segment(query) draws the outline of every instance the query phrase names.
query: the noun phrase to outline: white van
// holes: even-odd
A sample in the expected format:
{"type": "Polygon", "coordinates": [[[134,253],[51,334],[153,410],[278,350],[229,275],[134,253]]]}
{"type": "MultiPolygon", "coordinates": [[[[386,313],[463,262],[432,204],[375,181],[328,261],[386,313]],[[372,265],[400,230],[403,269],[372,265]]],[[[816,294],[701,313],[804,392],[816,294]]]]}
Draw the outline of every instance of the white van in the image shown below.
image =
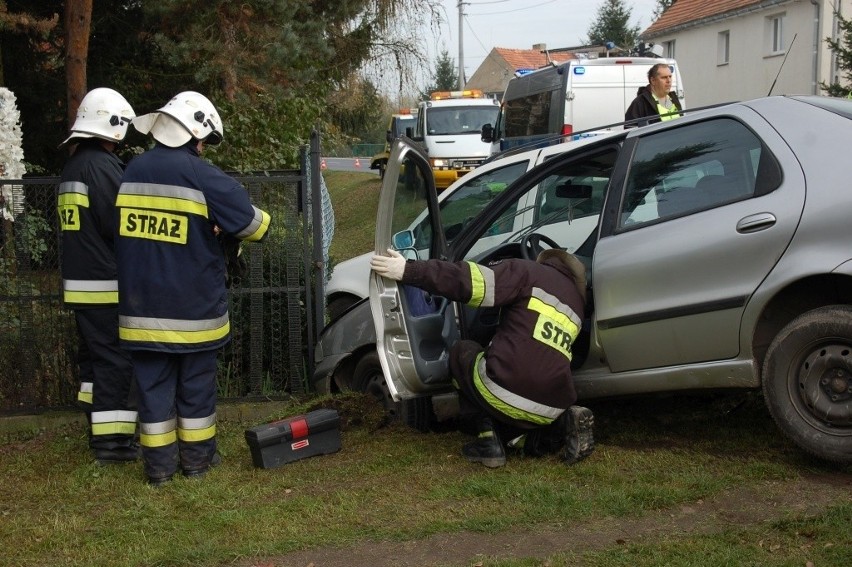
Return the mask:
{"type": "Polygon", "coordinates": [[[463,91],[438,91],[431,93],[430,100],[419,103],[416,127],[408,137],[421,144],[431,163],[437,190],[441,191],[489,158],[491,148],[489,143],[481,139],[482,127],[487,124],[490,128],[495,124],[499,110],[499,100],[485,97],[483,91],[475,90],[463,91]]]}
{"type": "Polygon", "coordinates": [[[637,95],[638,89],[648,84],[648,71],[655,64],[668,63],[673,73],[672,87],[685,109],[683,84],[676,60],[651,57],[613,57],[609,58],[570,60],[560,64],[540,69],[511,79],[505,90],[497,123],[493,130],[484,129],[483,140],[491,143],[491,155],[522,145],[533,145],[540,140],[557,135],[571,136],[578,132],[602,128],[623,122],[626,110],[637,95]]]}

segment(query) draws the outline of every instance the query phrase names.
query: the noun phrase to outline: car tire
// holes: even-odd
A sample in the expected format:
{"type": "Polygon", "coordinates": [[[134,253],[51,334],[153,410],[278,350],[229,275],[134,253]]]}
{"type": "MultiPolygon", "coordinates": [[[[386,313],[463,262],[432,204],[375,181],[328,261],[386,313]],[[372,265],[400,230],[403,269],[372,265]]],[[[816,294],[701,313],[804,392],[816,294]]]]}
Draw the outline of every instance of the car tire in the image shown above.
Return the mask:
{"type": "Polygon", "coordinates": [[[329,321],[334,321],[338,318],[350,307],[359,301],[357,297],[350,295],[338,295],[332,299],[327,303],[326,312],[329,321]]]}
{"type": "Polygon", "coordinates": [[[423,432],[429,431],[432,421],[432,408],[430,398],[424,397],[398,402],[394,401],[388,388],[377,352],[373,351],[362,356],[355,366],[352,377],[352,389],[371,395],[381,403],[390,419],[399,419],[405,424],[423,432]]]}
{"type": "Polygon", "coordinates": [[[797,317],[782,329],[771,343],[763,367],[763,392],[770,413],[781,430],[797,445],[807,452],[824,460],[843,464],[852,463],[852,306],[834,305],[812,310],[797,317]]]}

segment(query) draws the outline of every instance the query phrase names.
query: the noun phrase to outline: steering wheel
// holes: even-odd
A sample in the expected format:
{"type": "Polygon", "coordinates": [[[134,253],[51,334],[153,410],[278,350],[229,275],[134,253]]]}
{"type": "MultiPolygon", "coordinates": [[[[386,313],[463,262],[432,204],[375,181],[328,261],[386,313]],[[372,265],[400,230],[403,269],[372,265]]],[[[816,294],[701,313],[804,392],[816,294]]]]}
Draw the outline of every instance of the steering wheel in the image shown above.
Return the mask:
{"type": "Polygon", "coordinates": [[[540,253],[546,249],[540,243],[546,244],[549,248],[562,249],[553,239],[543,234],[537,233],[529,233],[523,237],[520,242],[521,254],[522,258],[529,260],[535,261],[540,253]]]}

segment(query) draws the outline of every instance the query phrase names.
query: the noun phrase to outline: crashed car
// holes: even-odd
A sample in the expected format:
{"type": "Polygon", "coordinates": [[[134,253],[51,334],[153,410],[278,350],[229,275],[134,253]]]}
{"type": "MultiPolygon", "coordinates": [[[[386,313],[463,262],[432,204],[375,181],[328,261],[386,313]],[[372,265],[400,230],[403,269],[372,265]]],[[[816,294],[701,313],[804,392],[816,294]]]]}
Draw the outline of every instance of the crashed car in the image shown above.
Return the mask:
{"type": "MultiPolygon", "coordinates": [[[[670,121],[602,136],[551,157],[519,177],[449,239],[446,224],[454,221],[441,214],[427,158],[407,139],[395,141],[382,189],[376,228],[376,251],[393,246],[409,257],[475,261],[485,265],[508,258],[533,258],[548,246],[570,249],[587,266],[588,300],[582,334],[572,346],[575,384],[580,400],[661,392],[761,388],[769,411],[782,432],[807,453],[837,463],[852,463],[852,225],[847,218],[852,206],[852,162],[848,158],[848,140],[852,138],[852,101],[818,96],[774,96],[701,110],[670,121]],[[430,223],[413,223],[425,210],[430,223]]],[[[377,394],[418,428],[452,415],[455,396],[448,375],[448,349],[460,337],[487,343],[499,319],[499,310],[470,308],[371,274],[369,299],[354,306],[324,330],[317,345],[314,381],[319,390],[357,389],[377,394]]]]}

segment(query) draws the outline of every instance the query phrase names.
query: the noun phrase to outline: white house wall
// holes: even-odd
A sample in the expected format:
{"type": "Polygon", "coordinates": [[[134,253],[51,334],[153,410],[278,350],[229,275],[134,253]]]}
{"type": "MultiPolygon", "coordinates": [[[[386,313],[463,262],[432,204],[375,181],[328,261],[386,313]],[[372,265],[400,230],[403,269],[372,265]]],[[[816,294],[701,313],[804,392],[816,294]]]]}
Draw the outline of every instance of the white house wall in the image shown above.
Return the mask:
{"type": "Polygon", "coordinates": [[[820,28],[818,39],[815,34],[816,8],[810,0],[793,0],[782,2],[731,18],[721,19],[648,39],[655,43],[675,42],[675,54],[684,83],[686,103],[691,108],[725,102],[766,96],[777,76],[777,81],[771,94],[820,94],[819,81],[831,82],[834,59],[823,39],[833,35],[835,20],[832,6],[839,5],[841,13],[848,18],[852,13],[852,0],[833,1],[820,0],[820,28]],[[767,18],[778,14],[784,14],[784,47],[789,48],[794,36],[795,40],[784,63],[784,53],[769,55],[766,28],[767,18]],[[730,34],[729,63],[719,64],[717,51],[719,34],[726,31],[730,34]],[[817,75],[814,75],[815,49],[817,75]]]}

